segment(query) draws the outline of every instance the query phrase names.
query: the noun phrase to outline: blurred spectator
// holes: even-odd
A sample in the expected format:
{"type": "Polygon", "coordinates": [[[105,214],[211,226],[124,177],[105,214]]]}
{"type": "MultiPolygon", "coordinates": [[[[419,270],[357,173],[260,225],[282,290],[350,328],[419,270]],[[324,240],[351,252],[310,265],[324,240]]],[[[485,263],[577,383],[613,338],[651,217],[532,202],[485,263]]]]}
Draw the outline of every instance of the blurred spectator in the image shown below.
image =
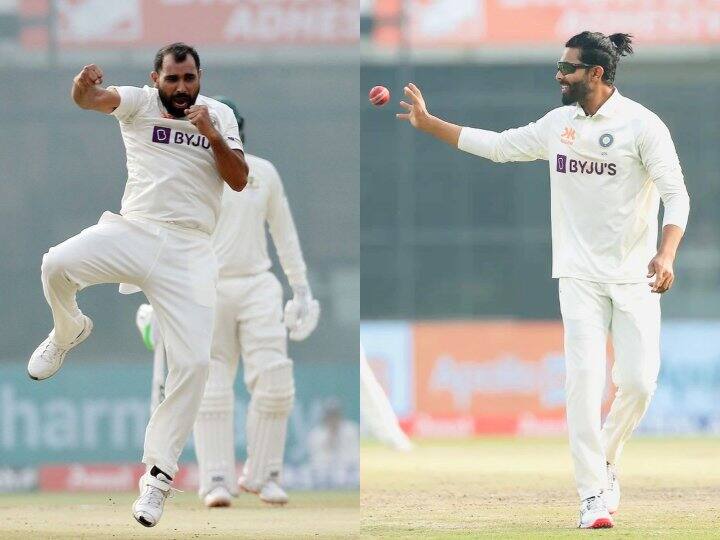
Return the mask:
{"type": "Polygon", "coordinates": [[[359,427],[356,422],[343,418],[342,408],[340,400],[335,397],[330,397],[324,403],[321,423],[311,430],[308,437],[308,448],[310,456],[312,475],[318,487],[351,487],[357,485],[359,470],[359,427]]]}

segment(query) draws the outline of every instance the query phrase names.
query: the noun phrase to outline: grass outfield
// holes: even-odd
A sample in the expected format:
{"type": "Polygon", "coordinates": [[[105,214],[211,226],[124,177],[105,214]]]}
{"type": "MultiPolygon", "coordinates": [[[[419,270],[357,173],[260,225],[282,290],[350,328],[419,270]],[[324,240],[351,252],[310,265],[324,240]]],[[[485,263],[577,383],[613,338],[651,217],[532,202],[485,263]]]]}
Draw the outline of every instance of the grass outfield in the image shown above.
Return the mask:
{"type": "Polygon", "coordinates": [[[361,534],[363,538],[586,538],[591,535],[606,538],[720,538],[720,439],[672,439],[634,438],[626,446],[620,467],[622,498],[614,529],[583,531],[575,529],[579,506],[573,482],[569,450],[565,439],[535,438],[483,438],[461,441],[419,441],[414,452],[403,454],[370,443],[362,446],[361,534]]]}
{"type": "Polygon", "coordinates": [[[177,493],[166,504],[166,510],[159,524],[153,528],[144,528],[131,517],[131,506],[136,496],[132,493],[94,494],[12,494],[0,495],[0,540],[29,539],[164,538],[168,539],[243,538],[265,539],[276,538],[357,538],[359,523],[359,497],[357,492],[291,492],[291,502],[286,507],[270,507],[249,494],[235,499],[232,507],[223,509],[207,509],[201,505],[195,494],[177,493]]]}

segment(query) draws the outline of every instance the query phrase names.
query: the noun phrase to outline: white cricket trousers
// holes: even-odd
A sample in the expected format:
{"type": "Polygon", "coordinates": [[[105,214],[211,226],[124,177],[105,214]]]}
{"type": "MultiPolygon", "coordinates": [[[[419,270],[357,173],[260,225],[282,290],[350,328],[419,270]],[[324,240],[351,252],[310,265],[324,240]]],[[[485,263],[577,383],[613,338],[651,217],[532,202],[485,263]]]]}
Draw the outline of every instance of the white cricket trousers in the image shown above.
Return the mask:
{"type": "Polygon", "coordinates": [[[164,401],[153,412],[146,430],[143,461],[148,467],[156,466],[173,477],[177,471],[177,461],[191,431],[202,397],[208,372],[214,315],[217,267],[209,236],[201,232],[105,212],[97,224],[53,248],[43,257],[42,278],[44,294],[53,314],[55,338],[60,344],[70,343],[82,330],[83,318],[76,301],[76,292],[89,286],[104,283],[131,283],[141,288],[152,305],[165,340],[168,369],[164,401]]]}
{"type": "MultiPolygon", "coordinates": [[[[203,496],[213,487],[216,478],[233,492],[237,490],[235,482],[234,403],[234,384],[240,357],[243,361],[244,382],[251,396],[262,373],[273,366],[288,362],[286,329],[283,323],[282,286],[272,272],[264,272],[259,274],[239,277],[221,277],[217,290],[217,303],[208,382],[195,429],[195,443],[198,460],[200,485],[199,493],[203,496]]],[[[282,456],[282,447],[276,451],[282,456]]]]}
{"type": "Polygon", "coordinates": [[[595,495],[606,488],[607,481],[606,462],[616,465],[624,444],[645,414],[656,386],[660,363],[660,294],[650,292],[648,283],[618,284],[605,284],[570,278],[559,278],[559,296],[564,328],[564,341],[566,364],[567,424],[578,492],[582,499],[595,495]],[[606,357],[608,332],[612,335],[614,354],[612,379],[617,389],[610,411],[605,421],[601,425],[601,407],[606,381],[606,357]]]}
{"type": "Polygon", "coordinates": [[[218,284],[218,295],[211,357],[213,362],[221,362],[228,367],[228,378],[233,381],[237,372],[238,362],[242,356],[244,381],[250,394],[259,375],[273,359],[287,360],[287,332],[283,322],[283,292],[282,287],[275,275],[269,271],[254,275],[238,277],[223,277],[218,284]]]}

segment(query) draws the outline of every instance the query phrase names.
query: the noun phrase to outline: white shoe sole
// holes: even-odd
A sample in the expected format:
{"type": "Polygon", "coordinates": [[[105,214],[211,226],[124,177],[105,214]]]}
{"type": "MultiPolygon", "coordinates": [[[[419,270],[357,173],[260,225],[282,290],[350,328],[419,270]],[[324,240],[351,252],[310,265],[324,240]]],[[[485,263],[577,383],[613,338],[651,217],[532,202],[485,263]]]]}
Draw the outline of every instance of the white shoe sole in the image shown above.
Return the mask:
{"type": "Polygon", "coordinates": [[[287,504],[288,503],[288,499],[280,500],[272,500],[264,498],[261,496],[259,496],[259,499],[263,502],[270,505],[275,506],[283,506],[287,504]]]}
{"type": "Polygon", "coordinates": [[[212,497],[210,498],[206,498],[204,501],[205,506],[209,508],[225,508],[231,506],[231,498],[225,497],[212,497]]]}
{"type": "Polygon", "coordinates": [[[612,528],[614,525],[612,519],[606,518],[598,518],[590,524],[584,526],[580,525],[579,528],[584,529],[612,528]]]}
{"type": "Polygon", "coordinates": [[[242,492],[258,496],[261,501],[267,504],[275,506],[282,506],[288,503],[289,498],[282,500],[275,500],[263,498],[260,491],[254,491],[250,489],[241,483],[238,483],[238,486],[241,492],[242,492]]]}

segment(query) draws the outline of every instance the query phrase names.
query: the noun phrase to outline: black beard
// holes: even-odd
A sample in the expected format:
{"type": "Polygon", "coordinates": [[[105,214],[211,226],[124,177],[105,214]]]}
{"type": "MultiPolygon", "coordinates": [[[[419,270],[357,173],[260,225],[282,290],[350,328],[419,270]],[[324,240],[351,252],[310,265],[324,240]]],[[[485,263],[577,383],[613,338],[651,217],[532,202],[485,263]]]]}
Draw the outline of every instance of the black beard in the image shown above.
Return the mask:
{"type": "Polygon", "coordinates": [[[164,93],[158,87],[159,96],[161,101],[169,114],[175,118],[185,118],[185,109],[191,107],[195,102],[199,93],[199,90],[193,97],[186,93],[177,93],[173,95],[168,95],[164,93]],[[182,108],[178,108],[173,105],[172,98],[175,97],[188,97],[188,104],[182,108]]]}
{"type": "Polygon", "coordinates": [[[589,91],[587,84],[583,80],[569,85],[567,93],[561,95],[561,100],[563,105],[570,105],[576,103],[580,103],[584,101],[589,91]]]}

